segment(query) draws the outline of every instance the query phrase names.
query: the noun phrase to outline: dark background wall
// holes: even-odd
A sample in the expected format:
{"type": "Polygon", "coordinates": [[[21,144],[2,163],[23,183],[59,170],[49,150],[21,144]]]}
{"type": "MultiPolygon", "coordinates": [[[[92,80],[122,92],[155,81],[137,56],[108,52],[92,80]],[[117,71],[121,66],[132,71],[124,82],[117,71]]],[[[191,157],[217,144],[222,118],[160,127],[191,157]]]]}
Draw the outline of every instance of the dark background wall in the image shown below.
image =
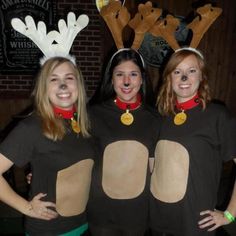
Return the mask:
{"type": "MultiPolygon", "coordinates": [[[[236,82],[235,64],[236,58],[236,17],[235,13],[236,5],[236,1],[232,0],[222,1],[205,1],[183,0],[179,1],[169,0],[152,0],[154,5],[172,14],[186,17],[193,14],[197,7],[210,3],[223,9],[223,13],[213,24],[203,38],[198,48],[203,52],[210,68],[210,81],[213,97],[223,102],[236,114],[236,82]]],[[[82,70],[86,84],[88,97],[92,96],[100,80],[102,73],[102,66],[113,51],[114,47],[114,43],[109,31],[99,14],[94,0],[54,0],[57,8],[57,19],[61,18],[65,19],[68,12],[73,11],[80,14],[84,13],[88,15],[90,19],[90,23],[76,38],[71,51],[76,57],[78,65],[82,70]]],[[[37,71],[37,69],[30,74],[4,74],[0,72],[0,129],[4,128],[12,119],[13,117],[24,109],[31,103],[30,96],[37,71]]],[[[159,81],[160,73],[158,67],[147,66],[155,89],[159,81]]],[[[137,11],[138,3],[145,3],[145,1],[126,0],[125,6],[127,7],[133,16],[137,11]]],[[[129,39],[131,33],[127,31],[124,36],[125,39],[129,39]]],[[[39,57],[34,59],[38,61],[39,57]]]]}
{"type": "MultiPolygon", "coordinates": [[[[67,13],[70,11],[74,11],[77,17],[81,14],[87,14],[90,20],[89,25],[78,34],[74,42],[70,53],[76,56],[77,64],[81,68],[86,84],[86,89],[89,98],[91,96],[96,88],[101,76],[101,67],[103,55],[102,54],[103,50],[102,49],[101,26],[99,13],[96,7],[95,1],[91,0],[49,0],[53,2],[57,9],[56,12],[56,25],[59,18],[66,19],[67,13]]],[[[4,127],[12,120],[12,116],[19,113],[31,104],[30,94],[31,94],[37,72],[35,69],[31,74],[22,72],[22,74],[11,73],[7,74],[0,72],[0,129],[4,127]]],[[[39,61],[39,58],[35,58],[36,61],[39,61]]]]}

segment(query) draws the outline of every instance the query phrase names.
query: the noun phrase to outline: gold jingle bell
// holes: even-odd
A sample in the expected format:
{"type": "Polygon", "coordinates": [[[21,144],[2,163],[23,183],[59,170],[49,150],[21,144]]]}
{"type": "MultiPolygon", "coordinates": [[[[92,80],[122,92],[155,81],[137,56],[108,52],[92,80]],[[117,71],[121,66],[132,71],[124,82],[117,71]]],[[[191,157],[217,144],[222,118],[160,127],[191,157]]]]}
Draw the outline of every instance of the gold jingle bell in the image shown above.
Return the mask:
{"type": "Polygon", "coordinates": [[[181,125],[186,122],[187,117],[186,112],[185,114],[183,110],[182,112],[176,114],[174,118],[174,124],[177,125],[181,125]]]}
{"type": "Polygon", "coordinates": [[[79,133],[80,132],[80,128],[76,120],[72,118],[71,121],[71,125],[72,129],[75,133],[79,133]]]}
{"type": "Polygon", "coordinates": [[[129,114],[129,110],[125,110],[127,111],[121,115],[120,119],[123,124],[129,126],[127,125],[131,125],[133,123],[134,119],[133,115],[130,113],[129,114]]]}

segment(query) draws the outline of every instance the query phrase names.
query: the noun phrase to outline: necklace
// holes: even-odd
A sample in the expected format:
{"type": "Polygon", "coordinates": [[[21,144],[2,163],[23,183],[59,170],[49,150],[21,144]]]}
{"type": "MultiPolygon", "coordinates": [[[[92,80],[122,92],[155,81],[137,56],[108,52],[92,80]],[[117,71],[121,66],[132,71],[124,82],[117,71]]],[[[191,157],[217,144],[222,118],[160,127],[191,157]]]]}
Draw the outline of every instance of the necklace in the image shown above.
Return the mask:
{"type": "Polygon", "coordinates": [[[79,133],[80,132],[80,128],[77,121],[77,117],[78,115],[74,106],[71,110],[64,110],[60,108],[56,107],[53,108],[55,114],[58,116],[63,118],[67,120],[70,120],[70,124],[72,129],[75,133],[79,133]]]}
{"type": "Polygon", "coordinates": [[[187,113],[186,115],[185,111],[194,107],[198,105],[200,101],[197,93],[192,99],[191,99],[187,101],[179,104],[177,100],[175,105],[178,110],[180,110],[181,111],[177,113],[174,118],[174,124],[177,125],[181,125],[185,123],[187,119],[187,113]]]}
{"type": "Polygon", "coordinates": [[[120,116],[120,120],[122,124],[129,126],[130,125],[134,122],[134,117],[130,112],[130,110],[134,110],[138,108],[141,104],[141,96],[139,93],[137,96],[137,99],[135,103],[128,103],[122,102],[118,97],[114,100],[115,104],[121,109],[126,111],[120,116]]]}

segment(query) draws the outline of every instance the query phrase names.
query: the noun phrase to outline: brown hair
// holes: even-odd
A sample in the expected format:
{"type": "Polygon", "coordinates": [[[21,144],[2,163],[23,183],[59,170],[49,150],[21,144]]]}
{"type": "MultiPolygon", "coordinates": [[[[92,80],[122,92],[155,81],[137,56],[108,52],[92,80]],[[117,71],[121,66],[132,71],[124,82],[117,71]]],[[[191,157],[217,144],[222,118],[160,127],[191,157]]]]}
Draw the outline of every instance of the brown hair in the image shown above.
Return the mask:
{"type": "Polygon", "coordinates": [[[198,89],[198,93],[203,109],[205,109],[206,105],[211,99],[210,93],[210,89],[208,83],[208,79],[206,66],[203,58],[199,54],[195,52],[190,50],[184,49],[185,50],[180,50],[174,53],[173,53],[165,67],[164,71],[163,72],[163,83],[160,89],[159,96],[158,94],[157,100],[157,104],[159,112],[163,115],[166,115],[175,114],[174,108],[176,99],[176,96],[172,88],[171,75],[171,74],[180,63],[187,57],[191,55],[194,55],[198,61],[199,67],[202,73],[202,81],[201,81],[198,89]]]}

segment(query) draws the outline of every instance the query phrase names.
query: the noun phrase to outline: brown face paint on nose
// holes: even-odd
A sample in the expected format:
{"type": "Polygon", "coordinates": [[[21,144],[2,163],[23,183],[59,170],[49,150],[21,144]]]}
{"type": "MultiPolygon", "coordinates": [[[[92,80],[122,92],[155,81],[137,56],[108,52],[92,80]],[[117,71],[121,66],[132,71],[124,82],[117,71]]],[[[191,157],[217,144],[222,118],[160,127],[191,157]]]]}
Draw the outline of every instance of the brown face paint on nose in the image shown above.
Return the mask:
{"type": "Polygon", "coordinates": [[[182,81],[185,81],[189,78],[185,75],[183,75],[181,78],[182,81]]]}
{"type": "Polygon", "coordinates": [[[65,90],[67,87],[67,85],[65,84],[61,84],[59,87],[60,89],[65,90]]]}
{"type": "Polygon", "coordinates": [[[127,87],[131,84],[128,83],[124,83],[124,86],[127,87]]]}

